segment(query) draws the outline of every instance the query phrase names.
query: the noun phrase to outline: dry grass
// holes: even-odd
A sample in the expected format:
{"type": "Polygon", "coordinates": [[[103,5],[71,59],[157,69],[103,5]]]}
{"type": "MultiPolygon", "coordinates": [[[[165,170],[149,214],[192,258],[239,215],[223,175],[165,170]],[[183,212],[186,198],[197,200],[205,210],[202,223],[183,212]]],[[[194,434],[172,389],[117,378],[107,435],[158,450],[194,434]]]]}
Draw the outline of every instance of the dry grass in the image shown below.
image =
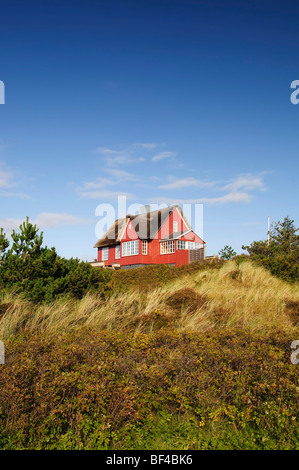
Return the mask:
{"type": "Polygon", "coordinates": [[[44,304],[35,306],[11,294],[3,297],[0,306],[0,339],[7,339],[18,332],[27,330],[41,332],[56,333],[64,329],[70,330],[81,326],[94,327],[100,330],[126,331],[149,332],[164,326],[173,327],[179,330],[203,332],[213,329],[238,328],[242,327],[258,333],[265,333],[277,330],[288,332],[298,331],[296,311],[299,305],[299,284],[291,285],[274,277],[263,268],[254,267],[248,260],[238,265],[233,261],[229,261],[220,269],[201,271],[190,274],[147,292],[130,291],[124,294],[115,294],[105,302],[92,295],[87,295],[80,301],[65,299],[58,300],[49,305],[44,304]]]}

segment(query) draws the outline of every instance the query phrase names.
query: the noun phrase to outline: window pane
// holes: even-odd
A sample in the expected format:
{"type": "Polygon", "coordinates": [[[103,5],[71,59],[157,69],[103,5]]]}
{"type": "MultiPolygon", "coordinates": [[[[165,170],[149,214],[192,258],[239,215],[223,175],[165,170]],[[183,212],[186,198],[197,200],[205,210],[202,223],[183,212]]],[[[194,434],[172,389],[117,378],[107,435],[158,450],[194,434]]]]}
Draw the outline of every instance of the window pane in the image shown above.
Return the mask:
{"type": "Polygon", "coordinates": [[[102,260],[108,260],[108,249],[109,251],[108,247],[104,248],[102,250],[102,260]]]}
{"type": "Polygon", "coordinates": [[[175,251],[175,242],[173,241],[167,241],[165,242],[161,242],[160,245],[160,254],[174,253],[175,251]]]}
{"type": "Polygon", "coordinates": [[[139,240],[134,240],[136,241],[124,242],[122,245],[122,256],[125,256],[138,255],[139,251],[139,240]]]}
{"type": "Polygon", "coordinates": [[[148,242],[143,240],[142,243],[142,253],[143,255],[147,255],[147,250],[148,242]]]}

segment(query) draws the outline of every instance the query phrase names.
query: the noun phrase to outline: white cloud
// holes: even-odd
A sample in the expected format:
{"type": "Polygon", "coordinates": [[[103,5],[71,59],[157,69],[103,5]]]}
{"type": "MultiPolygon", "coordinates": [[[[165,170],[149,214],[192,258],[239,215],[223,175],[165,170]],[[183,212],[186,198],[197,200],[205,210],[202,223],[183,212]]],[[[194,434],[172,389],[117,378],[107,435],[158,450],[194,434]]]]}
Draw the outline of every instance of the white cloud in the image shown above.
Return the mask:
{"type": "MultiPolygon", "coordinates": [[[[90,219],[82,218],[65,213],[52,213],[44,212],[37,215],[36,219],[29,219],[29,222],[41,229],[45,228],[49,228],[58,227],[64,225],[80,225],[85,224],[90,222],[90,219]]],[[[24,219],[12,218],[4,218],[0,219],[0,225],[7,233],[12,232],[12,230],[18,230],[20,225],[26,220],[25,216],[24,219]]]]}
{"type": "Polygon", "coordinates": [[[88,181],[83,183],[83,187],[82,185],[81,191],[88,191],[92,190],[99,189],[103,188],[107,186],[116,184],[116,182],[112,180],[107,178],[100,177],[98,178],[97,178],[93,181],[88,181]]]}
{"type": "Polygon", "coordinates": [[[14,172],[5,168],[3,163],[0,163],[0,188],[8,188],[12,186],[13,185],[14,173],[14,172]]]}
{"type": "Polygon", "coordinates": [[[24,220],[19,219],[9,218],[4,218],[0,219],[0,228],[4,228],[4,232],[10,232],[15,229],[15,230],[18,229],[18,228],[23,221],[24,220]]]}
{"type": "Polygon", "coordinates": [[[96,149],[96,152],[102,155],[108,167],[115,167],[119,166],[133,163],[144,162],[146,158],[142,157],[136,157],[132,155],[132,151],[130,149],[116,150],[104,147],[100,147],[96,149]]]}
{"type": "Polygon", "coordinates": [[[265,191],[266,189],[261,175],[244,174],[237,177],[231,182],[226,185],[221,189],[226,190],[236,191],[242,188],[246,190],[251,190],[258,189],[262,191],[265,191]]]}
{"type": "Polygon", "coordinates": [[[103,147],[98,147],[95,151],[97,152],[95,153],[99,153],[103,155],[114,155],[119,153],[120,152],[109,148],[103,147]]]}
{"type": "Polygon", "coordinates": [[[98,189],[100,190],[86,191],[79,191],[79,195],[81,199],[93,199],[106,200],[116,199],[120,196],[126,196],[127,199],[131,199],[134,198],[134,195],[130,193],[126,192],[118,191],[105,190],[105,189],[102,190],[98,189]]]}
{"type": "Polygon", "coordinates": [[[39,227],[44,228],[48,228],[57,227],[63,225],[80,225],[85,224],[90,222],[90,219],[82,218],[65,213],[51,213],[43,212],[38,215],[31,223],[35,224],[39,227]]]}
{"type": "Polygon", "coordinates": [[[19,192],[6,191],[0,190],[0,196],[5,197],[15,197],[25,199],[32,199],[32,197],[25,193],[19,192]]]}
{"type": "Polygon", "coordinates": [[[180,179],[176,179],[165,185],[160,186],[159,188],[171,190],[176,190],[193,186],[211,188],[215,191],[222,192],[227,191],[226,194],[215,197],[205,197],[184,199],[159,197],[161,198],[154,198],[154,201],[158,201],[162,203],[172,204],[177,203],[190,203],[215,204],[238,203],[250,203],[254,196],[249,192],[254,190],[267,191],[261,175],[243,174],[245,175],[239,175],[230,182],[223,186],[219,186],[219,183],[211,181],[212,182],[198,180],[192,177],[188,177],[180,179]]]}
{"type": "Polygon", "coordinates": [[[155,162],[166,159],[171,157],[175,157],[177,154],[177,153],[169,151],[165,151],[157,154],[152,157],[152,161],[155,162]]]}
{"type": "Polygon", "coordinates": [[[133,144],[133,146],[138,147],[145,149],[153,149],[157,147],[157,144],[153,142],[151,143],[137,143],[133,144]]]}
{"type": "Polygon", "coordinates": [[[120,169],[112,168],[105,168],[104,171],[115,178],[114,183],[118,182],[116,181],[118,180],[135,181],[139,181],[139,179],[141,178],[134,174],[120,169]]]}
{"type": "Polygon", "coordinates": [[[0,197],[16,197],[26,199],[31,199],[31,197],[27,194],[23,192],[21,192],[11,191],[11,188],[15,187],[19,184],[16,182],[16,178],[15,171],[9,169],[5,166],[3,162],[0,162],[0,197]]]}
{"type": "Polygon", "coordinates": [[[222,196],[211,198],[207,197],[183,199],[179,198],[162,197],[158,198],[158,197],[152,199],[152,202],[170,204],[214,204],[237,203],[248,203],[252,200],[252,196],[246,193],[233,192],[222,196]]]}
{"type": "Polygon", "coordinates": [[[77,188],[77,193],[81,199],[115,199],[119,196],[124,194],[128,198],[130,199],[134,196],[128,192],[114,191],[107,189],[107,186],[115,185],[119,185],[122,180],[127,179],[134,178],[131,174],[118,169],[104,169],[109,173],[115,176],[115,180],[101,177],[97,178],[93,181],[84,182],[81,187],[77,188]]]}
{"type": "Polygon", "coordinates": [[[194,186],[203,188],[204,187],[211,187],[215,185],[215,183],[213,182],[204,181],[197,179],[193,177],[187,177],[179,179],[173,178],[174,177],[169,177],[170,182],[166,184],[159,186],[159,189],[174,190],[181,189],[194,186]]]}

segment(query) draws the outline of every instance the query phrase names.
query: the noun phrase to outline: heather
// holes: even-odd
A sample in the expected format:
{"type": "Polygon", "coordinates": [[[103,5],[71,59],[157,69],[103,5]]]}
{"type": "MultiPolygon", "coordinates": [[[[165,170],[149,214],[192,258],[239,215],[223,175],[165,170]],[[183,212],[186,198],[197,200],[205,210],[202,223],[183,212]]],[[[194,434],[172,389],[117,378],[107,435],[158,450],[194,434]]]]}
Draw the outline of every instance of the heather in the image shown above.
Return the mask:
{"type": "Polygon", "coordinates": [[[233,260],[225,262],[221,267],[198,268],[151,290],[133,288],[125,293],[118,292],[105,299],[91,294],[80,299],[62,299],[37,305],[21,298],[3,297],[1,305],[0,334],[6,346],[6,363],[0,369],[1,388],[0,395],[0,444],[3,449],[298,449],[298,366],[291,362],[291,342],[298,337],[298,317],[299,293],[298,286],[273,277],[266,269],[255,267],[250,260],[239,263],[233,260]]]}
{"type": "MultiPolygon", "coordinates": [[[[283,255],[280,246],[255,244],[249,256],[207,260],[177,268],[163,265],[116,271],[94,268],[77,260],[65,260],[57,255],[55,249],[44,248],[37,229],[26,220],[19,233],[13,233],[13,244],[11,248],[1,230],[0,241],[3,254],[0,269],[0,340],[5,344],[5,364],[0,365],[0,449],[102,450],[155,449],[160,450],[250,449],[293,450],[299,448],[298,433],[298,354],[290,345],[299,338],[299,283],[295,278],[286,279],[281,271],[274,276],[270,267],[264,265],[264,257],[271,262],[283,255]]],[[[291,237],[291,247],[287,256],[296,258],[297,238],[291,237]]]]}

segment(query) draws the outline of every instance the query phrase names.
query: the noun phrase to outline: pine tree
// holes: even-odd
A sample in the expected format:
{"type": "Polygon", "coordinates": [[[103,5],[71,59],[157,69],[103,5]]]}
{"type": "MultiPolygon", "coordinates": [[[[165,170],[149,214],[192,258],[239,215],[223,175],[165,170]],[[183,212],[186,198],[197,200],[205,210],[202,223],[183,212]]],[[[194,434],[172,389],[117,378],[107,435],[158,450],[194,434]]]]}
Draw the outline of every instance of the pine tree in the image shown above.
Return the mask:
{"type": "Polygon", "coordinates": [[[9,242],[6,237],[6,235],[4,232],[3,228],[1,228],[0,231],[0,262],[6,250],[9,246],[9,242]]]}
{"type": "Polygon", "coordinates": [[[43,242],[43,233],[38,234],[39,229],[34,225],[29,222],[29,217],[26,217],[26,221],[22,222],[24,223],[20,225],[20,231],[18,234],[14,229],[11,236],[13,242],[11,251],[25,260],[29,256],[31,256],[39,253],[43,242]]]}
{"type": "Polygon", "coordinates": [[[291,220],[288,216],[285,217],[283,222],[278,221],[272,225],[271,234],[271,239],[273,244],[274,242],[280,252],[288,255],[297,254],[299,257],[299,237],[296,233],[299,229],[294,226],[294,220],[291,220]]]}
{"type": "Polygon", "coordinates": [[[220,258],[227,260],[233,258],[237,254],[231,246],[225,245],[223,249],[220,250],[218,254],[219,254],[220,258]]]}

